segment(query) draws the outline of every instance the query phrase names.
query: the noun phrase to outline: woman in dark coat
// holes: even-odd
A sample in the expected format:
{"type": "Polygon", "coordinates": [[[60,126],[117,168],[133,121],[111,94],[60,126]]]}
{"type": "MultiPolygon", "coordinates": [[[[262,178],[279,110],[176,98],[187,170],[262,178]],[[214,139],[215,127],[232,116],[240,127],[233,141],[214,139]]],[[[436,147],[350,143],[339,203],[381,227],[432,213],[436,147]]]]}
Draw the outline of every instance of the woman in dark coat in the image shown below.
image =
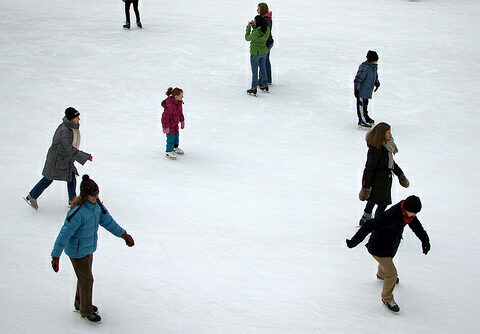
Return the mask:
{"type": "MultiPolygon", "coordinates": [[[[273,46],[274,42],[272,34],[272,12],[270,12],[267,4],[265,3],[259,3],[257,7],[257,13],[264,18],[267,24],[267,25],[270,29],[270,34],[266,42],[266,45],[268,49],[268,52],[266,58],[267,85],[268,84],[272,84],[271,66],[270,59],[270,52],[273,46]]],[[[260,78],[261,76],[261,71],[260,73],[260,78]]]]}
{"type": "Polygon", "coordinates": [[[46,160],[42,174],[43,178],[34,186],[25,199],[34,209],[38,209],[37,199],[42,193],[54,180],[65,181],[67,182],[68,195],[70,204],[76,196],[76,176],[78,173],[74,163],[76,161],[83,165],[88,160],[92,161],[93,157],[89,154],[79,150],[81,136],[80,135],[79,126],[80,114],[74,107],[70,107],[65,110],[65,116],[62,123],[58,127],[54,135],[51,146],[48,151],[46,160]]]}
{"type": "Polygon", "coordinates": [[[400,185],[406,188],[409,186],[409,182],[401,169],[392,158],[398,151],[393,139],[390,125],[382,122],[378,124],[370,131],[366,134],[366,140],[368,148],[367,159],[363,175],[362,184],[362,188],[358,197],[362,201],[368,200],[362,217],[360,221],[360,227],[369,219],[371,219],[374,206],[377,205],[375,216],[385,211],[386,207],[392,203],[391,197],[392,175],[392,171],[399,179],[400,185]]]}

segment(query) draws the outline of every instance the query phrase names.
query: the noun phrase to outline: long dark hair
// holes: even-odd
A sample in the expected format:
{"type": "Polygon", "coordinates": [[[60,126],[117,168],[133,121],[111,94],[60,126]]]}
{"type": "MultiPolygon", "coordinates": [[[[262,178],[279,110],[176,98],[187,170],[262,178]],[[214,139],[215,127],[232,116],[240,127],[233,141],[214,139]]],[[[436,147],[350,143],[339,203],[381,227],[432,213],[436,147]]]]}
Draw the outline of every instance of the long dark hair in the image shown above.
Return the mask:
{"type": "Polygon", "coordinates": [[[381,122],[376,125],[373,129],[368,132],[366,136],[366,140],[367,144],[368,144],[377,148],[377,149],[381,149],[382,146],[385,140],[385,135],[387,131],[391,129],[390,125],[384,122],[381,122]]]}
{"type": "Polygon", "coordinates": [[[268,25],[263,16],[259,15],[258,14],[255,18],[255,23],[256,27],[260,27],[263,33],[266,33],[268,25]]]}

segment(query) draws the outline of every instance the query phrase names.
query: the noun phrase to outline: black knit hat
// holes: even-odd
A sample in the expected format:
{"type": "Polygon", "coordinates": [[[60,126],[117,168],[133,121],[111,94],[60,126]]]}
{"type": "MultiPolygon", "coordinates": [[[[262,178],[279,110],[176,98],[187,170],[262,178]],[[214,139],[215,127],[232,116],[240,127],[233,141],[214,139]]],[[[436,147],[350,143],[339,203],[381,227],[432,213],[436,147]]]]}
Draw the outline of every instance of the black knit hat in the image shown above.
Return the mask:
{"type": "Polygon", "coordinates": [[[375,51],[369,50],[367,53],[366,57],[368,62],[372,63],[374,61],[378,61],[379,58],[377,53],[375,51]]]}
{"type": "Polygon", "coordinates": [[[97,184],[91,179],[89,177],[86,173],[82,178],[82,181],[80,185],[80,195],[83,199],[90,195],[91,196],[95,196],[99,193],[99,188],[97,184]]]}
{"type": "Polygon", "coordinates": [[[407,198],[404,202],[404,210],[409,212],[416,213],[420,212],[422,207],[422,205],[419,197],[415,196],[416,195],[412,195],[408,197],[407,198]]]}
{"type": "Polygon", "coordinates": [[[68,107],[65,111],[65,117],[69,120],[71,120],[80,115],[80,114],[76,109],[72,107],[68,107]]]}

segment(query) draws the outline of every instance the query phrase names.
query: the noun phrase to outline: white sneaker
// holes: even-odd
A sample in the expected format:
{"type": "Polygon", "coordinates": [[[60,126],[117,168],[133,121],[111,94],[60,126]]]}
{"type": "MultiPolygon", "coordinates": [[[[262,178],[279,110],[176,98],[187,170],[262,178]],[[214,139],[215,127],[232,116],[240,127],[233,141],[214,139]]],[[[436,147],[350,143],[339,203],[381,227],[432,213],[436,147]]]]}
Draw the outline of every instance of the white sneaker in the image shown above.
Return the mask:
{"type": "Polygon", "coordinates": [[[37,200],[32,198],[29,193],[25,198],[24,198],[27,203],[33,208],[36,210],[38,210],[38,207],[37,200]]]}
{"type": "Polygon", "coordinates": [[[174,147],[173,152],[177,154],[182,154],[180,155],[184,154],[184,151],[178,147],[176,148],[175,149],[174,147]]]}
{"type": "Polygon", "coordinates": [[[170,152],[166,152],[166,157],[173,160],[176,160],[177,158],[176,154],[172,151],[170,152]]]}

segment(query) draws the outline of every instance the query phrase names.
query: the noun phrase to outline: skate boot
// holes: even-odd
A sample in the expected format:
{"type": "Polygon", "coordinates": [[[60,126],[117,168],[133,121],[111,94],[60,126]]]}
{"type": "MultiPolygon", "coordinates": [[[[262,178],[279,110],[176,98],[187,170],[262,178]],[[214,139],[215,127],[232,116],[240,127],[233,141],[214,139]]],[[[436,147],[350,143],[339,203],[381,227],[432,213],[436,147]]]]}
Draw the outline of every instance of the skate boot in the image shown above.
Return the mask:
{"type": "Polygon", "coordinates": [[[32,198],[29,193],[25,198],[24,198],[27,203],[33,208],[36,210],[38,210],[38,207],[37,200],[32,198]]]}
{"type": "MultiPolygon", "coordinates": [[[[97,313],[98,311],[98,307],[94,305],[92,305],[92,309],[94,313],[97,313]]],[[[74,306],[75,311],[79,311],[80,309],[76,306],[74,306]]]]}
{"type": "Polygon", "coordinates": [[[143,27],[141,22],[140,21],[139,19],[136,23],[138,28],[142,28],[143,27]]]}
{"type": "Polygon", "coordinates": [[[92,322],[97,322],[101,321],[101,318],[99,314],[98,316],[98,314],[94,312],[93,314],[92,312],[92,314],[85,317],[83,315],[82,317],[87,319],[88,320],[92,322]]]}
{"type": "Polygon", "coordinates": [[[392,301],[386,302],[387,301],[383,301],[384,305],[390,310],[394,312],[399,312],[400,309],[397,303],[392,299],[392,301]]]}
{"type": "Polygon", "coordinates": [[[130,22],[126,22],[123,26],[123,28],[128,29],[130,29],[130,22]]]}
{"type": "Polygon", "coordinates": [[[367,120],[368,125],[369,124],[374,124],[375,122],[373,119],[369,118],[367,120]]]}
{"type": "Polygon", "coordinates": [[[184,153],[184,151],[178,147],[177,147],[173,149],[173,151],[176,155],[177,154],[183,155],[184,153]]]}
{"type": "MultiPolygon", "coordinates": [[[[384,280],[384,278],[380,277],[378,274],[376,275],[377,279],[384,280]]],[[[396,284],[399,284],[399,277],[397,277],[396,282],[396,284]]]]}
{"type": "Polygon", "coordinates": [[[365,211],[359,222],[359,226],[363,226],[367,220],[371,219],[372,217],[372,213],[367,213],[365,211]]]}
{"type": "Polygon", "coordinates": [[[359,121],[358,124],[359,127],[364,128],[370,128],[373,126],[370,124],[366,123],[362,121],[359,121]]]}
{"type": "Polygon", "coordinates": [[[248,89],[247,91],[247,95],[248,94],[256,96],[257,93],[257,89],[255,88],[251,88],[253,89],[248,89]]]}
{"type": "Polygon", "coordinates": [[[264,85],[266,86],[260,86],[260,88],[262,91],[269,92],[269,88],[268,85],[264,85]]]}
{"type": "Polygon", "coordinates": [[[176,160],[177,158],[176,154],[172,151],[168,152],[166,152],[166,157],[173,160],[176,160]]]}

